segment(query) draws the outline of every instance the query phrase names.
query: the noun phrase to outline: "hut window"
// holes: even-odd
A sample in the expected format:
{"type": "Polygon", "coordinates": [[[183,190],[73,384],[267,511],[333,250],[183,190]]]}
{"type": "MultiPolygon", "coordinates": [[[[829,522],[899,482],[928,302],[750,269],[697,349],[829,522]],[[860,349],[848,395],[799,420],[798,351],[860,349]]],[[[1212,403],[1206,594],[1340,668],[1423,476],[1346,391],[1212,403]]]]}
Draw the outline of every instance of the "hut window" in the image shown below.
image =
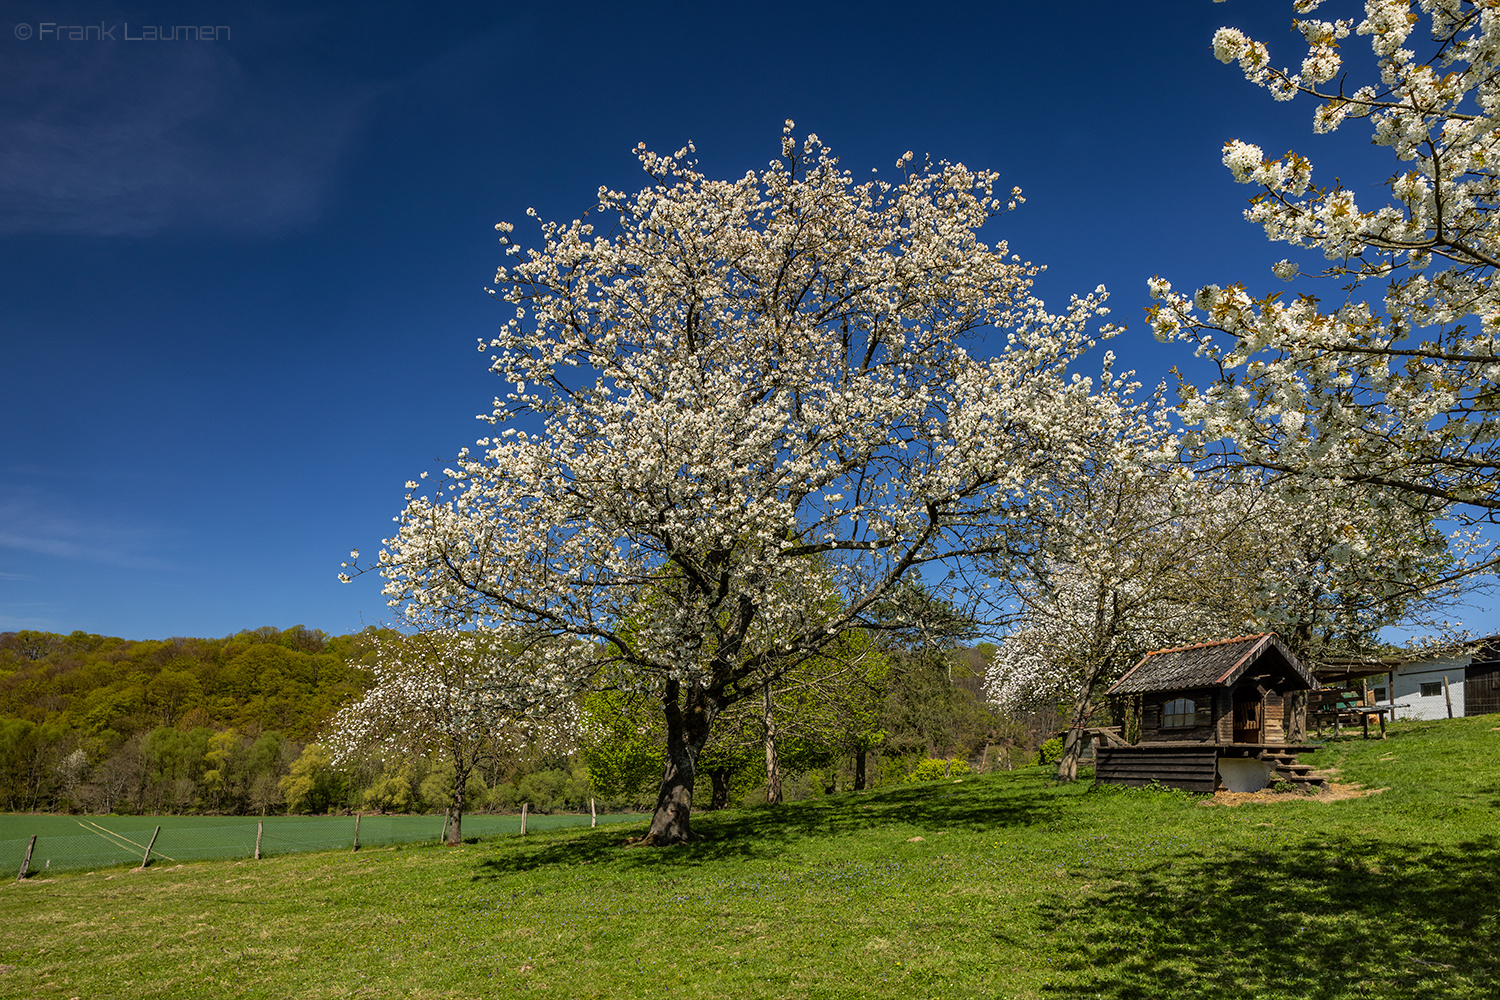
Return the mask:
{"type": "Polygon", "coordinates": [[[1183,728],[1192,727],[1195,723],[1195,704],[1192,699],[1184,698],[1177,698],[1166,703],[1163,710],[1162,728],[1183,728]]]}
{"type": "Polygon", "coordinates": [[[1436,697],[1442,695],[1442,686],[1441,682],[1422,682],[1420,685],[1420,697],[1436,697]]]}

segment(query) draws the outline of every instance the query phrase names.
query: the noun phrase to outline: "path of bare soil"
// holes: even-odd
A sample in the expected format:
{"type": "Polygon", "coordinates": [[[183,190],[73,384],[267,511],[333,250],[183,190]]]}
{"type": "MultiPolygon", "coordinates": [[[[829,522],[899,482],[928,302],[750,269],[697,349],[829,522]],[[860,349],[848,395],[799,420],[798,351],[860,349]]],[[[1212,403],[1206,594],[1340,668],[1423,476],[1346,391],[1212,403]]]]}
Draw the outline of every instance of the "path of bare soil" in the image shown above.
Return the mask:
{"type": "Polygon", "coordinates": [[[1313,773],[1329,780],[1327,788],[1313,793],[1294,791],[1277,792],[1269,788],[1256,792],[1237,792],[1220,791],[1200,802],[1200,806],[1238,806],[1246,804],[1279,804],[1304,801],[1329,802],[1368,796],[1384,792],[1387,788],[1366,788],[1360,784],[1342,783],[1331,780],[1337,769],[1313,773]]]}

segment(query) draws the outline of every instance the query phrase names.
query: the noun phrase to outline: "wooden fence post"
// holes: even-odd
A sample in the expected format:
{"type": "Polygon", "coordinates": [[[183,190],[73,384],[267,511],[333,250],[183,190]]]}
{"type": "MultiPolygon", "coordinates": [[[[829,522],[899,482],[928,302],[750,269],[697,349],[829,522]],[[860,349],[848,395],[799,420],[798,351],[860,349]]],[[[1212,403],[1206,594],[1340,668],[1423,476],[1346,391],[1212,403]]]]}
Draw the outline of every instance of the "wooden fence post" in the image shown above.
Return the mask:
{"type": "Polygon", "coordinates": [[[590,802],[591,828],[595,828],[597,824],[597,819],[595,807],[595,799],[591,795],[589,802],[590,802]]]}
{"type": "Polygon", "coordinates": [[[1443,680],[1443,688],[1447,713],[1447,718],[1451,719],[1454,718],[1452,701],[1448,675],[1444,675],[1443,680]]]}
{"type": "Polygon", "coordinates": [[[155,829],[151,838],[149,841],[142,859],[141,868],[147,867],[149,863],[149,858],[156,839],[159,834],[161,828],[158,824],[155,829]]]}
{"type": "Polygon", "coordinates": [[[354,832],[353,845],[351,853],[357,852],[359,845],[359,835],[360,823],[362,816],[357,812],[354,832]]]}
{"type": "Polygon", "coordinates": [[[29,865],[32,855],[35,843],[37,839],[37,835],[32,835],[24,854],[17,879],[17,881],[25,880],[29,872],[29,865]]]}
{"type": "Polygon", "coordinates": [[[523,802],[520,824],[520,835],[525,836],[527,829],[527,819],[529,803],[523,802]]]}
{"type": "Polygon", "coordinates": [[[258,821],[257,833],[254,851],[254,860],[260,860],[261,856],[261,846],[263,830],[263,819],[258,821]]]}

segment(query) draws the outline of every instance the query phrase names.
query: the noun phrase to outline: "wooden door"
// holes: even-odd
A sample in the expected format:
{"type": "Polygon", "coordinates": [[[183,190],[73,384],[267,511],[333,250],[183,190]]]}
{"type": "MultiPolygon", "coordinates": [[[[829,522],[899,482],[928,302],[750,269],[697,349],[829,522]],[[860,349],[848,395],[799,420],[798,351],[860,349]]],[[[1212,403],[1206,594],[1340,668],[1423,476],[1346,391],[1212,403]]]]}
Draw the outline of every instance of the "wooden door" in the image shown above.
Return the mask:
{"type": "Polygon", "coordinates": [[[1236,694],[1234,704],[1234,718],[1233,741],[1237,743],[1251,743],[1258,744],[1263,742],[1264,724],[1264,716],[1263,701],[1257,693],[1236,694]]]}

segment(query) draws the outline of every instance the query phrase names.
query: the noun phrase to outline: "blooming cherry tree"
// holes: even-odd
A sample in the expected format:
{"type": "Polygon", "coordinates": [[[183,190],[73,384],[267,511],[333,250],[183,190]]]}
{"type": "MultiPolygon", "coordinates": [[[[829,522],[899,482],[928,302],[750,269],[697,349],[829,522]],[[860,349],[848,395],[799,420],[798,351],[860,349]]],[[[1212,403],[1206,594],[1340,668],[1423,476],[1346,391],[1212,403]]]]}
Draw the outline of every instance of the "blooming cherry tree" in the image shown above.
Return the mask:
{"type": "Polygon", "coordinates": [[[389,633],[376,638],[375,682],[363,697],[334,717],[330,747],[332,759],[339,764],[359,759],[373,749],[398,756],[422,753],[450,763],[456,770],[447,830],[449,845],[462,843],[461,824],[466,802],[466,783],[474,768],[486,759],[517,752],[528,746],[567,746],[576,727],[576,714],[570,701],[557,697],[558,682],[536,667],[523,650],[508,649],[498,637],[483,630],[419,632],[408,637],[389,633]]]}
{"type": "Polygon", "coordinates": [[[1014,589],[1021,612],[987,671],[988,696],[1003,710],[1025,711],[1060,702],[1069,705],[1069,728],[1058,776],[1067,781],[1075,777],[1080,728],[1087,724],[1100,692],[1147,651],[1274,629],[1308,662],[1378,653],[1383,626],[1437,627],[1435,616],[1473,585],[1474,556],[1465,545],[1456,544],[1420,512],[1393,501],[1387,490],[1349,485],[1308,489],[1303,479],[1254,477],[1242,468],[1232,476],[1186,476],[1181,469],[1099,473],[1054,494],[1046,516],[1038,519],[1040,560],[1014,589]]]}
{"type": "MultiPolygon", "coordinates": [[[[1233,140],[1224,147],[1224,162],[1235,180],[1261,188],[1245,215],[1275,241],[1322,251],[1324,272],[1346,288],[1331,308],[1310,295],[1256,297],[1242,282],[1183,295],[1159,278],[1152,281],[1152,324],[1161,339],[1183,338],[1220,366],[1223,377],[1203,391],[1185,386],[1182,411],[1204,441],[1230,440],[1239,457],[1259,467],[1329,480],[1392,487],[1426,509],[1493,522],[1500,511],[1500,287],[1500,202],[1500,10],[1465,0],[1367,0],[1363,19],[1323,20],[1301,15],[1293,22],[1308,47],[1300,68],[1277,68],[1267,46],[1230,27],[1217,31],[1213,53],[1280,100],[1312,98],[1314,132],[1331,132],[1355,119],[1370,122],[1373,143],[1394,153],[1397,169],[1385,182],[1386,197],[1373,207],[1345,185],[1314,186],[1312,162],[1296,153],[1268,160],[1257,146],[1233,140]],[[1367,38],[1378,79],[1357,88],[1345,83],[1345,46],[1356,36],[1367,38]]],[[[1300,264],[1284,260],[1274,267],[1276,276],[1292,280],[1302,273],[1300,264]]],[[[1310,16],[1322,2],[1297,0],[1296,13],[1310,16]]]]}
{"type": "Polygon", "coordinates": [[[392,605],[484,623],[538,655],[537,669],[580,687],[649,693],[664,713],[667,758],[648,843],[685,841],[699,756],[719,715],[831,646],[909,573],[1006,551],[1008,518],[1041,464],[1082,464],[1119,402],[1068,367],[1102,335],[1103,289],[1050,313],[1029,291],[1038,270],[979,232],[1020,200],[1018,191],[996,194],[994,173],[900,157],[895,179],[856,182],[814,135],[798,142],[788,121],[778,156],[764,169],[722,182],[703,175],[688,148],[666,156],[637,148],[649,185],[632,195],[601,187],[596,207],[574,223],[541,223],[540,246],[523,252],[506,223],[498,228],[514,264],[498,270],[495,295],[512,312],[486,348],[506,388],[484,419],[494,428],[429,492],[414,491],[378,561],[392,605]],[[654,613],[632,617],[637,600],[649,593],[654,613]]]}

